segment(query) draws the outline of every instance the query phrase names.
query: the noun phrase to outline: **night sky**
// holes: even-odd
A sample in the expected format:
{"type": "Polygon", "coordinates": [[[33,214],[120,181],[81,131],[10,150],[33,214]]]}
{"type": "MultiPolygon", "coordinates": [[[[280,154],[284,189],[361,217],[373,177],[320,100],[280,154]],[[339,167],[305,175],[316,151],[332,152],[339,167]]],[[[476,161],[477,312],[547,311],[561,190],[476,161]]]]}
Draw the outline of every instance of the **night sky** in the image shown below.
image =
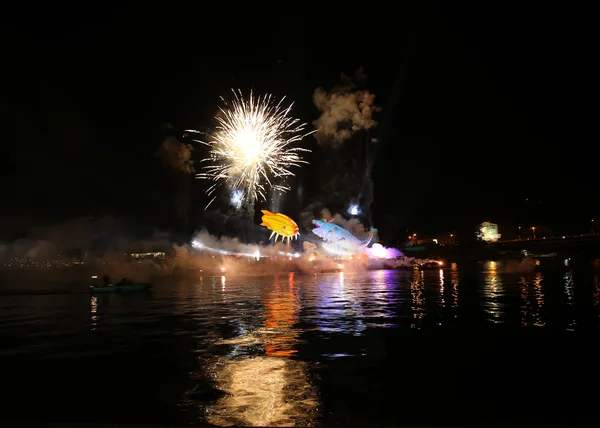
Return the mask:
{"type": "MultiPolygon", "coordinates": [[[[195,8],[177,8],[168,3],[120,5],[70,8],[53,5],[40,8],[25,4],[4,11],[0,17],[3,73],[0,95],[3,193],[0,233],[10,238],[34,224],[60,221],[75,217],[108,215],[128,218],[169,230],[178,227],[170,201],[179,180],[168,174],[155,153],[166,136],[187,128],[206,129],[216,111],[219,96],[234,88],[285,95],[295,102],[294,114],[309,124],[319,116],[311,98],[316,87],[332,88],[342,72],[350,75],[361,66],[368,77],[365,88],[376,95],[379,149],[374,168],[375,192],[373,216],[383,238],[391,241],[406,229],[423,233],[466,230],[486,219],[502,224],[547,225],[558,233],[585,232],[597,212],[596,136],[591,124],[595,103],[589,78],[594,50],[588,47],[592,38],[585,11],[553,9],[547,4],[534,8],[517,1],[485,5],[480,2],[446,2],[382,3],[372,10],[344,6],[347,10],[303,7],[295,13],[291,4],[281,5],[291,12],[253,9],[234,11],[232,3],[222,10],[197,1],[195,8]]],[[[191,179],[193,227],[202,227],[203,182],[191,179]]],[[[309,168],[298,174],[309,190],[318,186],[309,168]]],[[[320,156],[316,140],[311,137],[304,144],[320,156]]],[[[199,146],[194,155],[199,160],[203,149],[199,146]]]]}

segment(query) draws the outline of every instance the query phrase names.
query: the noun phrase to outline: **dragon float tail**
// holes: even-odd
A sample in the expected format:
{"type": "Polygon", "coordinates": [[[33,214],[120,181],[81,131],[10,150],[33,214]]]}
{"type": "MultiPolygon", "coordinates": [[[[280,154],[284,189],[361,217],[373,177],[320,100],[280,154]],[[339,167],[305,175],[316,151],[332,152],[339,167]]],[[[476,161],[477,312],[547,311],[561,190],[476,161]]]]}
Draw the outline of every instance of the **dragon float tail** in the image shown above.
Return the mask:
{"type": "Polygon", "coordinates": [[[360,242],[360,246],[363,247],[365,247],[369,245],[369,244],[372,240],[374,236],[374,233],[371,233],[366,239],[360,242]]]}
{"type": "MultiPolygon", "coordinates": [[[[263,216],[275,215],[273,213],[267,210],[261,210],[263,216]]],[[[263,220],[260,225],[261,226],[268,227],[268,226],[263,220]]]]}

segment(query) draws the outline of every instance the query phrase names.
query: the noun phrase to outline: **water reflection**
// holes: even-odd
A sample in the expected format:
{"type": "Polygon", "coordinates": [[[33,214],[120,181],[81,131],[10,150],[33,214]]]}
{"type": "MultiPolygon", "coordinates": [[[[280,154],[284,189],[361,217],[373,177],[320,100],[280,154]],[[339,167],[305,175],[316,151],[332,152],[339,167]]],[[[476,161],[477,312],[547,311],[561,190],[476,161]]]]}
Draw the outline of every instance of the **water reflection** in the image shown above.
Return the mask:
{"type": "Polygon", "coordinates": [[[567,298],[567,302],[568,312],[570,314],[570,318],[567,329],[569,331],[574,331],[576,324],[575,313],[574,309],[575,301],[575,291],[573,278],[572,271],[568,270],[563,276],[564,286],[564,290],[567,298]]]}
{"type": "Polygon", "coordinates": [[[424,272],[415,267],[413,270],[413,277],[410,285],[411,299],[412,321],[410,327],[413,328],[420,329],[423,316],[424,316],[425,308],[423,293],[424,285],[424,272]]]}
{"type": "Polygon", "coordinates": [[[295,325],[298,321],[300,306],[298,292],[294,279],[294,274],[290,273],[286,282],[281,282],[276,276],[273,286],[264,296],[264,326],[250,335],[241,337],[228,342],[244,343],[248,345],[261,344],[264,350],[264,355],[251,354],[248,358],[238,359],[223,357],[214,359],[207,368],[216,380],[216,387],[227,394],[206,409],[206,420],[212,424],[222,426],[240,425],[245,426],[311,426],[317,415],[318,399],[316,392],[307,380],[307,363],[290,359],[296,352],[295,346],[299,333],[295,325]]]}
{"type": "Polygon", "coordinates": [[[264,325],[267,334],[264,340],[265,352],[266,356],[281,357],[291,357],[296,351],[294,348],[299,331],[293,327],[298,321],[298,316],[300,308],[299,300],[296,288],[294,284],[294,273],[290,272],[289,279],[287,287],[282,287],[276,277],[273,289],[267,294],[265,304],[266,319],[264,325]]]}
{"type": "Polygon", "coordinates": [[[544,304],[544,295],[542,285],[543,276],[541,272],[536,272],[533,282],[528,282],[525,277],[521,277],[521,322],[522,326],[528,327],[532,326],[537,327],[543,327],[545,324],[542,317],[542,312],[544,304]]]}
{"type": "MultiPolygon", "coordinates": [[[[384,396],[391,385],[408,390],[413,387],[427,400],[427,391],[420,376],[427,371],[400,373],[398,365],[416,345],[416,355],[435,357],[437,351],[424,349],[428,334],[406,335],[410,324],[445,335],[434,327],[440,319],[452,338],[473,333],[488,343],[463,342],[463,348],[445,368],[428,370],[451,384],[457,372],[481,373],[478,367],[471,371],[471,350],[486,353],[499,333],[516,336],[514,341],[500,336],[498,364],[519,360],[518,354],[535,350],[536,345],[520,339],[527,335],[521,321],[524,314],[527,326],[545,325],[533,332],[535,337],[565,329],[575,316],[579,338],[594,337],[600,321],[600,272],[573,272],[575,283],[565,269],[544,268],[543,278],[534,271],[516,272],[498,263],[498,280],[488,263],[451,265],[441,275],[438,269],[423,272],[408,270],[334,274],[247,278],[227,274],[224,285],[221,273],[192,282],[167,280],[157,285],[152,293],[90,296],[85,284],[70,284],[68,293],[52,284],[0,284],[0,356],[6,370],[5,389],[13,391],[4,407],[7,419],[18,419],[27,409],[28,385],[55,385],[65,381],[65,374],[47,367],[68,367],[72,372],[67,378],[70,394],[51,394],[45,397],[45,407],[59,409],[68,401],[83,419],[94,413],[94,404],[114,391],[114,385],[121,385],[117,394],[132,402],[102,408],[102,419],[144,422],[163,421],[181,425],[208,421],[220,425],[315,425],[318,413],[328,415],[324,421],[348,427],[347,421],[367,415],[372,426],[384,426],[397,419],[401,400],[384,396]],[[497,299],[505,322],[501,332],[483,316],[492,296],[497,299]],[[98,361],[124,363],[98,374],[98,361]],[[403,327],[382,331],[380,327],[395,323],[403,327]],[[440,290],[443,285],[445,306],[441,307],[440,290]],[[319,383],[311,384],[313,369],[319,383]],[[175,404],[182,404],[180,413],[173,410],[175,404]],[[148,362],[137,366],[129,361],[148,362]],[[88,331],[94,322],[98,330],[88,331]],[[94,377],[98,382],[85,382],[94,377]]],[[[549,343],[538,348],[542,359],[552,357],[557,345],[549,343]]],[[[514,374],[515,382],[520,370],[498,368],[500,376],[514,374]]],[[[559,368],[560,361],[545,364],[559,368]]],[[[484,362],[490,362],[487,354],[481,354],[484,362]]],[[[428,408],[423,403],[415,412],[428,408]]],[[[575,378],[584,372],[576,368],[575,378]]],[[[573,350],[588,352],[583,346],[573,350]]],[[[499,397],[491,390],[491,400],[499,397]]]]}
{"type": "MultiPolygon", "coordinates": [[[[458,309],[458,299],[459,273],[457,263],[451,263],[451,273],[452,295],[452,309],[458,309]]],[[[457,317],[456,312],[454,315],[455,319],[457,317]]]]}
{"type": "Polygon", "coordinates": [[[312,426],[317,414],[318,399],[316,394],[308,383],[306,376],[306,363],[277,357],[256,357],[240,360],[230,360],[225,363],[217,362],[208,370],[216,373],[218,381],[218,388],[227,394],[206,410],[206,419],[209,423],[220,426],[312,426]]]}
{"type": "Polygon", "coordinates": [[[92,296],[90,300],[91,325],[91,329],[92,331],[96,330],[98,323],[99,319],[98,312],[98,300],[97,296],[92,296]]]}
{"type": "Polygon", "coordinates": [[[355,280],[356,274],[349,274],[354,279],[346,284],[344,272],[340,272],[338,277],[332,280],[330,276],[319,277],[316,284],[317,304],[315,309],[316,315],[315,324],[320,331],[325,333],[336,332],[352,333],[353,335],[358,336],[365,330],[364,314],[361,303],[366,294],[362,283],[355,280]]]}
{"type": "Polygon", "coordinates": [[[593,278],[594,283],[593,304],[594,307],[598,308],[600,305],[600,283],[599,276],[594,276],[594,280],[593,278]]]}
{"type": "Polygon", "coordinates": [[[365,324],[365,327],[382,327],[386,328],[398,326],[392,320],[397,317],[396,310],[400,299],[398,293],[398,288],[394,285],[395,279],[395,275],[394,271],[388,270],[379,270],[370,272],[368,283],[363,283],[361,288],[365,292],[361,294],[360,299],[363,303],[360,307],[364,316],[369,322],[365,324]]]}
{"type": "Polygon", "coordinates": [[[497,262],[493,261],[488,261],[486,268],[486,272],[484,284],[484,310],[491,318],[492,322],[497,323],[503,322],[502,318],[503,314],[502,306],[500,302],[500,298],[503,293],[503,289],[502,282],[498,274],[498,269],[497,262]]]}
{"type": "Polygon", "coordinates": [[[442,307],[444,307],[446,306],[445,297],[445,292],[444,294],[445,289],[444,284],[444,273],[443,269],[439,269],[440,290],[440,295],[442,307]]]}

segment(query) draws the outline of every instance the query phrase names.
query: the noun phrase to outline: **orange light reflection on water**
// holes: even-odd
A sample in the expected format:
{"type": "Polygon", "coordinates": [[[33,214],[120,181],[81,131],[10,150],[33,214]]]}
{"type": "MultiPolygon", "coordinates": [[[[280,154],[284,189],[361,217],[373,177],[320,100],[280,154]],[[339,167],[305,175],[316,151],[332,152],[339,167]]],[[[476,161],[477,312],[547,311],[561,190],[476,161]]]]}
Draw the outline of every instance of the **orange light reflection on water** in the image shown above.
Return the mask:
{"type": "Polygon", "coordinates": [[[500,301],[500,298],[504,292],[502,281],[498,274],[498,265],[496,261],[489,261],[487,264],[487,269],[484,284],[485,310],[491,317],[491,321],[495,323],[502,323],[503,311],[500,301]]]}
{"type": "Polygon", "coordinates": [[[541,272],[536,272],[532,282],[528,282],[525,277],[521,277],[521,324],[524,326],[544,327],[545,323],[543,320],[542,312],[544,304],[544,295],[542,286],[543,276],[541,272]]]}
{"type": "Polygon", "coordinates": [[[273,289],[264,296],[264,312],[265,320],[262,328],[247,336],[238,338],[236,342],[250,345],[261,344],[264,349],[264,355],[257,355],[240,360],[223,357],[217,358],[208,370],[213,373],[217,387],[227,394],[206,410],[206,419],[209,423],[220,426],[312,426],[318,415],[319,397],[307,378],[307,364],[290,358],[297,352],[295,348],[300,332],[294,327],[298,320],[300,305],[293,273],[289,273],[287,280],[281,283],[276,275],[273,289]]]}
{"type": "MultiPolygon", "coordinates": [[[[451,273],[452,295],[452,308],[457,310],[458,306],[458,300],[459,296],[458,292],[459,280],[460,279],[459,274],[458,267],[457,263],[451,263],[451,273]]],[[[456,318],[457,316],[455,313],[454,317],[456,318]]]]}
{"type": "Polygon", "coordinates": [[[267,356],[280,357],[292,357],[296,352],[294,345],[299,332],[293,328],[298,320],[298,315],[300,308],[299,301],[294,285],[294,272],[289,273],[287,288],[278,285],[266,296],[265,307],[265,311],[266,319],[264,323],[265,329],[271,333],[265,343],[265,352],[267,356]]]}
{"type": "Polygon", "coordinates": [[[411,305],[413,321],[410,326],[412,328],[421,329],[421,321],[424,315],[425,309],[423,293],[424,285],[424,272],[416,267],[413,270],[413,277],[410,285],[411,297],[411,305]]]}
{"type": "Polygon", "coordinates": [[[98,297],[96,296],[92,296],[90,301],[91,323],[91,331],[96,330],[98,323],[99,319],[98,312],[98,297]]]}

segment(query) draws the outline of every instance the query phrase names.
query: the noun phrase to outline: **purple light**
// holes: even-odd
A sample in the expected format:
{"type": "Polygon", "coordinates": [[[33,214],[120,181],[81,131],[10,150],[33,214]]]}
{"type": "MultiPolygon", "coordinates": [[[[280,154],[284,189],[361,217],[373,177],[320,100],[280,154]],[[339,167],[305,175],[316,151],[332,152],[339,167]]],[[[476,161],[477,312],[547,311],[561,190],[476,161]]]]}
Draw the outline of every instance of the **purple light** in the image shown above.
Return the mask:
{"type": "Polygon", "coordinates": [[[382,259],[392,259],[403,256],[405,255],[402,252],[394,248],[389,248],[385,247],[378,243],[375,243],[369,248],[367,250],[370,255],[375,258],[382,259]]]}

